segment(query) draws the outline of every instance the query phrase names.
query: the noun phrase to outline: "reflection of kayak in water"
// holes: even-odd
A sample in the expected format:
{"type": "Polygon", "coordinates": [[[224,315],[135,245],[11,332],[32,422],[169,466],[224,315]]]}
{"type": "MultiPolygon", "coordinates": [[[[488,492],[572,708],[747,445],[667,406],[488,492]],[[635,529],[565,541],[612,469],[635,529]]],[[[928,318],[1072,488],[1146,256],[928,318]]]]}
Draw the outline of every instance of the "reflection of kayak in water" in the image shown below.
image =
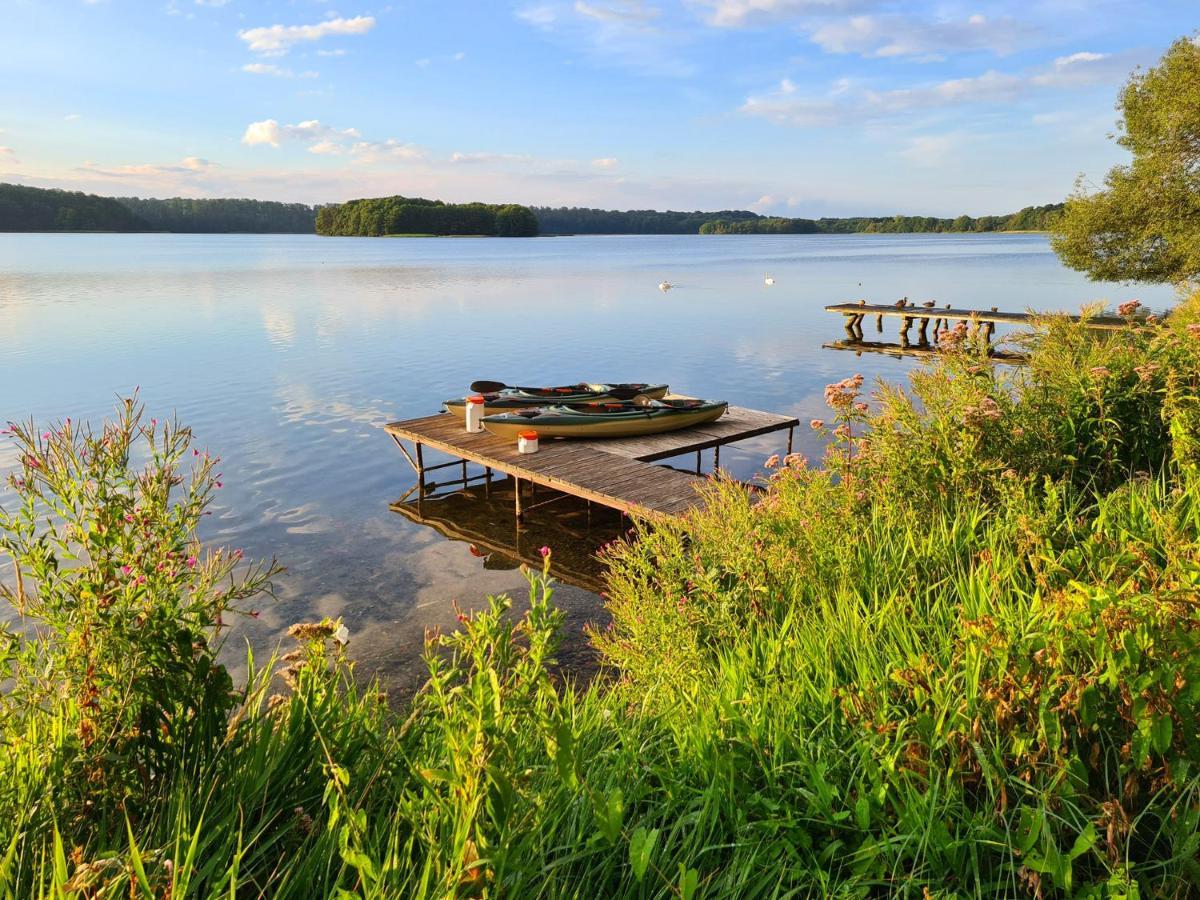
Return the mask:
{"type": "Polygon", "coordinates": [[[523,431],[535,431],[540,438],[564,437],[569,438],[612,438],[656,434],[678,430],[714,421],[724,414],[728,405],[726,401],[709,401],[693,399],[639,399],[631,401],[596,403],[571,406],[556,405],[533,409],[489,415],[483,418],[484,427],[491,433],[513,440],[523,431]]]}
{"type": "MultiPolygon", "coordinates": [[[[484,398],[485,415],[554,404],[576,404],[624,400],[640,395],[656,399],[666,395],[669,386],[662,384],[634,383],[602,384],[579,383],[575,385],[555,387],[509,387],[479,394],[484,398]]],[[[444,401],[446,410],[461,418],[465,417],[466,397],[444,401]]]]}

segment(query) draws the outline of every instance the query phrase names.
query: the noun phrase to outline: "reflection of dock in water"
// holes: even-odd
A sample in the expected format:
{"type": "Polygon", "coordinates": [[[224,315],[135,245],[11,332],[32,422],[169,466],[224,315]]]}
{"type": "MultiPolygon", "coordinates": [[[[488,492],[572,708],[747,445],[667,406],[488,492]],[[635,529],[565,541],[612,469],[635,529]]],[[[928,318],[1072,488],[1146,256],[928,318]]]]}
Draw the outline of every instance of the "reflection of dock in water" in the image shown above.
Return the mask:
{"type": "MultiPolygon", "coordinates": [[[[938,356],[942,353],[935,345],[905,344],[890,342],[847,339],[824,343],[823,349],[829,349],[854,352],[859,355],[866,353],[882,354],[896,358],[908,357],[915,358],[928,358],[938,356]]],[[[998,349],[993,346],[984,358],[998,363],[1021,364],[1027,362],[1027,355],[998,349]]]]}
{"type": "Polygon", "coordinates": [[[490,488],[476,485],[439,495],[396,501],[388,508],[413,522],[430,527],[451,540],[469,544],[475,552],[484,557],[484,569],[511,570],[523,563],[538,570],[543,562],[539,548],[551,547],[551,573],[558,581],[596,593],[603,591],[604,564],[595,556],[600,547],[622,534],[622,516],[616,511],[570,497],[562,497],[549,510],[527,509],[519,528],[513,512],[513,480],[491,482],[490,488]]]}

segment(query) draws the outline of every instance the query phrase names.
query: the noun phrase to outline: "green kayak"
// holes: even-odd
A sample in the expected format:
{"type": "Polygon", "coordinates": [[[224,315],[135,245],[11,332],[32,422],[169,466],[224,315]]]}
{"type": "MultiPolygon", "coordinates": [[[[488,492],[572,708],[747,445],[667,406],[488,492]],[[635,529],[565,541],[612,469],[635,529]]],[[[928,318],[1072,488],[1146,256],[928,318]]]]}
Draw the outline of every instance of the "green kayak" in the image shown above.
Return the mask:
{"type": "MultiPolygon", "coordinates": [[[[573,385],[554,387],[507,387],[501,390],[478,394],[485,400],[484,415],[547,405],[570,405],[614,401],[613,391],[624,397],[640,395],[656,399],[666,395],[669,387],[665,384],[631,383],[581,383],[573,385]]],[[[443,401],[447,411],[461,418],[465,417],[466,397],[443,401]]]]}
{"type": "Polygon", "coordinates": [[[695,399],[659,399],[639,398],[633,401],[611,402],[574,405],[555,405],[515,412],[506,412],[485,416],[482,421],[486,430],[498,436],[515,441],[521,432],[535,431],[540,438],[615,438],[664,433],[714,421],[724,414],[728,405],[726,401],[710,401],[695,399]]]}

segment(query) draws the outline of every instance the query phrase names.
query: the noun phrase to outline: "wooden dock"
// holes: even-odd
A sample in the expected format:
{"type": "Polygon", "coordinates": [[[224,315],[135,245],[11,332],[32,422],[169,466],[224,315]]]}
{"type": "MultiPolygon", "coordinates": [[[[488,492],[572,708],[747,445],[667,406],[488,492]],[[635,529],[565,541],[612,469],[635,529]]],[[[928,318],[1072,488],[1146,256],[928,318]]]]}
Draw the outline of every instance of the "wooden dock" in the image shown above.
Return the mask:
{"type": "Polygon", "coordinates": [[[718,467],[721,446],[760,435],[786,431],[788,453],[798,420],[793,417],[731,406],[716,422],[664,434],[597,440],[545,440],[537,454],[519,454],[514,442],[487,433],[467,433],[460,419],[446,413],[387,424],[385,428],[416,472],[419,480],[413,489],[422,498],[439,484],[426,482],[426,474],[458,466],[460,473],[450,483],[464,486],[479,479],[489,484],[495,471],[510,476],[516,481],[515,504],[518,521],[523,515],[522,483],[528,483],[531,501],[539,487],[574,496],[641,518],[680,515],[700,503],[696,490],[702,451],[713,449],[714,469],[718,467]],[[695,472],[665,467],[654,462],[695,453],[695,472]],[[455,461],[426,466],[424,456],[427,448],[455,457],[455,461]],[[468,462],[483,467],[482,473],[468,474],[468,462]],[[405,442],[414,445],[411,454],[405,442]]]}
{"type": "MultiPolygon", "coordinates": [[[[942,307],[924,304],[916,305],[902,301],[888,305],[868,304],[862,301],[854,303],[842,303],[825,306],[825,310],[845,316],[844,328],[850,341],[864,343],[862,323],[869,315],[875,318],[877,331],[882,332],[884,318],[897,318],[901,320],[899,335],[901,348],[936,346],[942,329],[950,329],[954,323],[965,323],[972,338],[979,334],[989,347],[997,325],[1029,325],[1044,317],[1037,314],[1002,312],[996,307],[986,310],[952,308],[948,303],[942,307]],[[913,343],[908,334],[915,323],[918,327],[917,341],[913,343]],[[930,321],[933,325],[932,343],[928,332],[930,321]]],[[[1131,322],[1124,317],[1105,315],[1088,316],[1066,315],[1067,319],[1093,329],[1114,331],[1128,328],[1131,322]]]]}

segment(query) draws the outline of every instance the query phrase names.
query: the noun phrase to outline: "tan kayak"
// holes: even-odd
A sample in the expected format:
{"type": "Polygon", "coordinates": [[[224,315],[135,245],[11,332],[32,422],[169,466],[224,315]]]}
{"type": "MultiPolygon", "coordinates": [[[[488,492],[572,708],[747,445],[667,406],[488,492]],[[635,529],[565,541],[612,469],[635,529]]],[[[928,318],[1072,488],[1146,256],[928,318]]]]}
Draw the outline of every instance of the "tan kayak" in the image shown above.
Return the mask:
{"type": "Polygon", "coordinates": [[[490,433],[515,441],[521,432],[533,431],[541,438],[579,438],[592,439],[626,437],[655,434],[678,430],[714,421],[724,414],[728,405],[725,401],[710,401],[691,399],[656,400],[640,398],[634,401],[547,407],[485,416],[482,424],[490,433]]]}

